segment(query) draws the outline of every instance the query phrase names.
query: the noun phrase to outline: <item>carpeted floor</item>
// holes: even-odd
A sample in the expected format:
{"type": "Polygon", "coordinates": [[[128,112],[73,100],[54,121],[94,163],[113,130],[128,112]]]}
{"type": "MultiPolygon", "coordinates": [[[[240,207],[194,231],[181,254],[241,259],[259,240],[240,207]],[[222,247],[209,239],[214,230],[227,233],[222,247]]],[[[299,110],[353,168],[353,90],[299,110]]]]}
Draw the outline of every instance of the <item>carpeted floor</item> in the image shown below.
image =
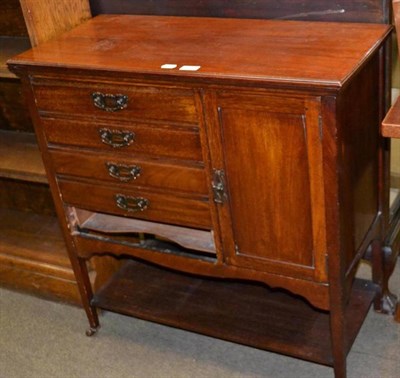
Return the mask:
{"type": "MultiPolygon", "coordinates": [[[[96,337],[88,338],[84,333],[87,323],[83,310],[68,305],[51,302],[11,291],[0,289],[0,378],[122,378],[126,377],[145,378],[212,378],[235,377],[314,378],[334,377],[331,368],[190,333],[111,313],[104,313],[101,318],[102,327],[96,337]]],[[[371,310],[348,357],[348,378],[398,378],[400,370],[400,325],[390,317],[377,314],[371,310]]],[[[390,283],[394,292],[400,295],[400,262],[390,283]]]]}

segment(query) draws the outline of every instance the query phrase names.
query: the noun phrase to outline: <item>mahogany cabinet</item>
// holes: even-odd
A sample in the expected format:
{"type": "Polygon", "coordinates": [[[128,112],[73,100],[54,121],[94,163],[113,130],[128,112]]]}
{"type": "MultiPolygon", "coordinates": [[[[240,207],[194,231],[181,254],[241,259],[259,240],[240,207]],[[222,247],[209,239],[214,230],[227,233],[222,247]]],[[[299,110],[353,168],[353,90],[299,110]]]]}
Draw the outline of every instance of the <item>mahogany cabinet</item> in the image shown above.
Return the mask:
{"type": "Polygon", "coordinates": [[[98,328],[98,307],[333,366],[337,377],[345,377],[347,354],[382,283],[382,244],[384,236],[383,143],[379,128],[385,109],[385,43],[392,29],[387,25],[367,24],[175,17],[102,15],[51,41],[9,60],[10,69],[22,78],[53,196],[92,333],[98,328]],[[90,257],[110,255],[129,258],[105,285],[93,293],[85,263],[90,257]],[[374,282],[355,278],[356,267],[370,246],[374,282]]]}

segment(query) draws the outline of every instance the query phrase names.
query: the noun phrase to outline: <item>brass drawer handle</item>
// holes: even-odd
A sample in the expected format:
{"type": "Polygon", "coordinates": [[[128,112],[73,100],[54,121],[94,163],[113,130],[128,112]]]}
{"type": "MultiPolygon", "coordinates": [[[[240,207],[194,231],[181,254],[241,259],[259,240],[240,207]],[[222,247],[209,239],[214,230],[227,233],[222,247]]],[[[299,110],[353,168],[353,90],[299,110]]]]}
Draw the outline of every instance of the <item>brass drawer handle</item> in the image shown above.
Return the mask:
{"type": "Polygon", "coordinates": [[[98,92],[93,92],[91,96],[92,96],[94,106],[102,110],[109,112],[113,112],[121,110],[126,108],[128,103],[128,96],[121,94],[109,94],[98,92]]]}
{"type": "Polygon", "coordinates": [[[116,205],[120,208],[126,211],[130,212],[134,212],[143,211],[147,209],[149,205],[149,200],[141,197],[134,197],[128,196],[121,194],[116,194],[115,197],[116,205]]]}
{"type": "Polygon", "coordinates": [[[114,178],[124,182],[127,182],[131,180],[135,180],[140,176],[141,172],[141,167],[136,165],[132,165],[118,164],[110,162],[106,162],[106,165],[109,175],[114,178]]]}
{"type": "Polygon", "coordinates": [[[133,132],[128,131],[112,130],[104,128],[99,129],[99,134],[102,142],[114,148],[124,147],[128,146],[134,141],[135,135],[133,132]]]}

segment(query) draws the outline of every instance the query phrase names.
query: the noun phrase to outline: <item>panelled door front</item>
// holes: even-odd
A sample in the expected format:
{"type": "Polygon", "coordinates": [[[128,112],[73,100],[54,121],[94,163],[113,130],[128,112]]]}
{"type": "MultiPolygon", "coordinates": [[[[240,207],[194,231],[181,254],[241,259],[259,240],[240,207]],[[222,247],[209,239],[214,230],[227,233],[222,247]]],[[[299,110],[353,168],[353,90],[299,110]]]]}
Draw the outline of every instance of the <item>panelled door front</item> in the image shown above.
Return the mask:
{"type": "Polygon", "coordinates": [[[204,101],[210,116],[206,119],[213,171],[214,198],[219,216],[225,261],[230,264],[300,278],[322,281],[326,280],[326,251],[324,198],[322,160],[322,137],[323,133],[320,114],[320,98],[269,94],[240,94],[222,91],[206,95],[204,101]]]}

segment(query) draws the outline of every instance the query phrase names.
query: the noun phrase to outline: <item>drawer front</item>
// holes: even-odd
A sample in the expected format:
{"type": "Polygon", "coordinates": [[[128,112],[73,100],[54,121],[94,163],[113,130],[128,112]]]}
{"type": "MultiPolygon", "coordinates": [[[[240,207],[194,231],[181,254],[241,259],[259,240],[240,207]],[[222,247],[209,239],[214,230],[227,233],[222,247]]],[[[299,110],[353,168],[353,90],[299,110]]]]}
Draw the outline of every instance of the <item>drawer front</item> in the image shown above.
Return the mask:
{"type": "Polygon", "coordinates": [[[80,147],[98,148],[105,151],[139,153],[151,156],[158,156],[197,161],[203,161],[199,134],[197,128],[174,128],[158,126],[143,123],[127,124],[115,124],[96,122],[77,121],[61,119],[52,119],[42,118],[42,125],[45,132],[48,144],[79,146],[80,147]]]}
{"type": "Polygon", "coordinates": [[[138,119],[179,122],[197,124],[198,120],[193,91],[186,89],[150,86],[128,85],[124,84],[114,85],[90,83],[53,81],[42,79],[38,80],[33,79],[33,89],[38,110],[41,114],[52,113],[70,114],[94,117],[104,117],[114,119],[138,119]]]}
{"type": "Polygon", "coordinates": [[[78,152],[71,150],[54,150],[50,149],[50,154],[55,172],[60,175],[65,175],[96,179],[106,181],[113,183],[118,183],[127,187],[138,186],[143,186],[168,190],[174,190],[206,195],[207,191],[206,179],[204,170],[200,167],[196,167],[163,163],[127,156],[121,156],[121,154],[101,154],[90,152],[78,152]]]}
{"type": "Polygon", "coordinates": [[[135,189],[127,189],[121,186],[109,186],[91,183],[72,181],[64,179],[59,179],[58,182],[62,198],[65,203],[85,209],[137,218],[150,220],[163,223],[167,223],[204,229],[211,229],[211,221],[209,205],[206,197],[202,198],[192,198],[188,196],[177,196],[153,192],[139,188],[135,189]]]}

